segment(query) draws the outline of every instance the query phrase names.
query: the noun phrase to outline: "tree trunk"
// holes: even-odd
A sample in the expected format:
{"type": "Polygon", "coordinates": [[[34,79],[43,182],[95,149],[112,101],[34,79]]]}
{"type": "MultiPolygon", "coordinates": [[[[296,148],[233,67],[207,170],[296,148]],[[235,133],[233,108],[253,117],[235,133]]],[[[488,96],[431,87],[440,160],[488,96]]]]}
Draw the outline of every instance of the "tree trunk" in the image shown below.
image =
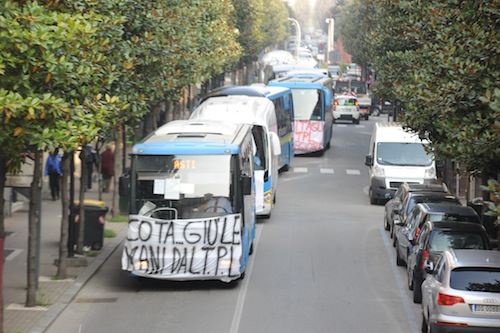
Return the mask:
{"type": "Polygon", "coordinates": [[[61,164],[62,172],[63,173],[61,181],[61,193],[62,215],[60,235],[59,250],[59,258],[58,263],[57,276],[62,279],[67,279],[67,263],[66,259],[68,256],[68,242],[69,234],[68,236],[69,226],[69,207],[68,190],[71,158],[70,154],[73,154],[73,152],[69,153],[65,153],[61,164]]]}
{"type": "Polygon", "coordinates": [[[121,174],[123,174],[123,163],[125,163],[125,157],[123,153],[123,148],[125,144],[126,136],[123,134],[126,133],[126,125],[120,125],[117,129],[118,132],[114,131],[115,143],[115,152],[114,177],[112,177],[112,200],[110,210],[110,216],[113,217],[120,213],[119,206],[119,195],[117,195],[119,187],[118,181],[121,174]]]}
{"type": "Polygon", "coordinates": [[[85,215],[85,191],[87,175],[88,169],[87,171],[86,162],[87,158],[88,158],[85,146],[83,146],[80,156],[81,166],[81,173],[79,195],[79,221],[77,226],[78,230],[78,236],[76,250],[75,252],[78,254],[83,254],[84,239],[85,215]]]}
{"type": "Polygon", "coordinates": [[[34,172],[33,179],[30,190],[29,213],[28,218],[28,226],[29,230],[28,237],[27,272],[27,293],[25,307],[35,307],[37,303],[38,275],[39,257],[40,227],[41,220],[40,219],[41,214],[40,210],[41,206],[40,199],[41,201],[41,189],[39,185],[41,177],[41,152],[37,151],[34,155],[34,172]]]}

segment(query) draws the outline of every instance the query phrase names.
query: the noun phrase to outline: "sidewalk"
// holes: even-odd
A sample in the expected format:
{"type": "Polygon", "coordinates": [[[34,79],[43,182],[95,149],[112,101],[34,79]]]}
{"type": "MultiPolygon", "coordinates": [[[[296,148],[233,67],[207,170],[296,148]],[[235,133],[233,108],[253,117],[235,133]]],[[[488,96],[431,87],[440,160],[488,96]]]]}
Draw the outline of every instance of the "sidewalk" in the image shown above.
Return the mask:
{"type": "MultiPolygon", "coordinates": [[[[126,222],[106,222],[103,228],[115,231],[117,235],[115,238],[104,238],[103,247],[98,251],[93,251],[97,256],[75,256],[78,261],[86,261],[86,267],[70,267],[69,260],[67,271],[69,279],[63,280],[51,280],[57,273],[55,262],[59,257],[59,244],[62,214],[61,200],[53,201],[49,199],[43,199],[41,213],[41,232],[39,278],[39,286],[37,296],[38,307],[28,308],[24,307],[27,294],[27,255],[28,233],[28,212],[24,210],[15,212],[5,219],[5,228],[6,234],[3,285],[4,315],[4,333],[25,333],[44,332],[72,300],[79,291],[120,244],[126,235],[126,222]]],[[[92,189],[86,192],[85,199],[99,200],[98,186],[95,182],[92,189]]],[[[109,208],[111,205],[112,193],[102,193],[102,199],[109,208]]],[[[75,190],[75,200],[79,196],[75,190]]]]}

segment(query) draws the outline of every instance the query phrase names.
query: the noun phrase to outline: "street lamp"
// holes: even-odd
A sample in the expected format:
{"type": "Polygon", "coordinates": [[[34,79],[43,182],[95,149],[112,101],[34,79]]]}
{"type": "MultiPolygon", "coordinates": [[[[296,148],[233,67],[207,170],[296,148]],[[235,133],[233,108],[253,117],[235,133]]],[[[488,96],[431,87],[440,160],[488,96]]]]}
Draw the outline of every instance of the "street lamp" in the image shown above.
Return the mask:
{"type": "Polygon", "coordinates": [[[299,49],[301,41],[301,33],[300,26],[297,20],[296,20],[292,18],[288,18],[288,20],[292,22],[296,27],[296,39],[295,58],[298,63],[299,55],[299,49]]]}
{"type": "Polygon", "coordinates": [[[333,48],[334,42],[334,28],[335,20],[332,18],[328,18],[324,21],[328,24],[328,32],[327,47],[326,56],[327,64],[331,63],[330,62],[330,52],[333,51],[334,47],[333,48]]]}

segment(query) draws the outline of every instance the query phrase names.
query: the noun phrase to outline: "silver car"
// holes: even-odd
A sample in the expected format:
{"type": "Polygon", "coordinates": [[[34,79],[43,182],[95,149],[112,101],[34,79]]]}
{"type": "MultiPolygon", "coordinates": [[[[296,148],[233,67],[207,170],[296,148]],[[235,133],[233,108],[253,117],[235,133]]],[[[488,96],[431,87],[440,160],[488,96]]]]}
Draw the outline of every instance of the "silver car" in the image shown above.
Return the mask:
{"type": "Polygon", "coordinates": [[[500,332],[500,251],[484,250],[474,250],[470,249],[460,250],[455,249],[444,251],[435,266],[429,260],[426,264],[425,268],[428,274],[422,285],[422,333],[482,332],[500,332]]]}

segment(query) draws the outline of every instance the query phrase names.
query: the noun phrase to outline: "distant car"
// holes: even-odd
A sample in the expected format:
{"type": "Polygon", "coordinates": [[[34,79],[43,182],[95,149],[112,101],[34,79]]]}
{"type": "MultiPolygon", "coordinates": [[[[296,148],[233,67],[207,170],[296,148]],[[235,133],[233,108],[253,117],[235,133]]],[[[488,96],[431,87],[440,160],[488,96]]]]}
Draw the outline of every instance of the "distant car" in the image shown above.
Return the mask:
{"type": "Polygon", "coordinates": [[[394,208],[393,222],[391,226],[390,233],[390,237],[394,239],[394,235],[400,227],[406,225],[407,216],[408,216],[417,203],[444,203],[462,206],[460,200],[453,195],[449,193],[433,192],[410,192],[403,200],[402,204],[394,208]]]}
{"type": "Polygon", "coordinates": [[[385,205],[384,216],[384,226],[385,230],[391,230],[391,225],[393,224],[394,214],[394,209],[402,204],[408,193],[413,192],[434,192],[449,193],[448,187],[444,184],[415,184],[403,182],[396,191],[392,197],[387,201],[385,205]]]}
{"type": "Polygon", "coordinates": [[[424,223],[428,221],[459,221],[470,222],[479,224],[481,223],[479,215],[470,207],[447,203],[419,203],[413,209],[406,219],[405,224],[398,229],[394,236],[396,251],[396,265],[401,266],[406,265],[408,256],[412,252],[413,246],[424,223]]]}
{"type": "Polygon", "coordinates": [[[329,76],[336,80],[342,77],[342,71],[340,66],[336,65],[331,65],[327,68],[329,76]]]}
{"type": "Polygon", "coordinates": [[[435,263],[443,251],[450,249],[479,249],[490,250],[491,246],[485,229],[481,224],[466,222],[427,221],[424,225],[408,258],[407,268],[408,288],[413,291],[413,302],[420,303],[422,298],[421,285],[425,279],[427,274],[424,269],[427,261],[435,263]]]}
{"type": "Polygon", "coordinates": [[[380,114],[384,114],[393,115],[394,111],[394,106],[391,102],[386,100],[382,102],[383,101],[378,101],[374,98],[372,99],[371,112],[370,110],[371,115],[375,116],[379,116],[380,114]]]}
{"type": "Polygon", "coordinates": [[[334,100],[333,115],[333,121],[334,123],[339,120],[344,120],[351,121],[355,124],[359,124],[360,120],[361,114],[358,101],[355,95],[346,94],[344,95],[336,95],[334,100]]]}
{"type": "Polygon", "coordinates": [[[500,332],[500,252],[485,250],[450,250],[443,252],[436,264],[429,263],[425,268],[428,273],[427,277],[422,284],[422,333],[452,332],[500,332]]]}

